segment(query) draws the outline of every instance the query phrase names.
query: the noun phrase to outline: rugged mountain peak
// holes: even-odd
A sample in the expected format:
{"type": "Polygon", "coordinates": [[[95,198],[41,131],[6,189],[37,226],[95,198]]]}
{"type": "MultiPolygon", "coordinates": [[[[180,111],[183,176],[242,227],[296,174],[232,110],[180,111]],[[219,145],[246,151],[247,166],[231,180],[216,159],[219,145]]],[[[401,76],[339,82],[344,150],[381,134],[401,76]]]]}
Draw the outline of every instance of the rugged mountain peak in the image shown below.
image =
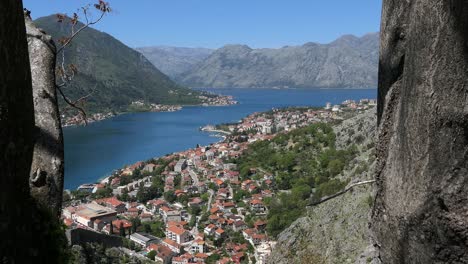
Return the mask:
{"type": "Polygon", "coordinates": [[[241,53],[247,53],[252,51],[253,49],[248,46],[249,45],[235,44],[230,44],[226,45],[214,52],[224,52],[241,53]]]}
{"type": "Polygon", "coordinates": [[[330,44],[307,43],[301,46],[284,47],[277,49],[253,49],[245,45],[227,45],[217,50],[204,60],[176,78],[180,83],[193,87],[244,88],[288,87],[303,88],[329,87],[375,88],[377,83],[378,53],[378,36],[374,38],[364,37],[346,36],[330,44]]]}

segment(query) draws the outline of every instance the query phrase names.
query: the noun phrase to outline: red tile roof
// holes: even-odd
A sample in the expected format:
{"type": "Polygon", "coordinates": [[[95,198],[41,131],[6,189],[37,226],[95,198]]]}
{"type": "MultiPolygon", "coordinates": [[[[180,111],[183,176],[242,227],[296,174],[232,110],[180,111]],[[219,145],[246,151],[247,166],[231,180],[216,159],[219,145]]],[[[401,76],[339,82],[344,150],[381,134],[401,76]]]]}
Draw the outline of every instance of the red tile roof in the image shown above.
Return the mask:
{"type": "Polygon", "coordinates": [[[164,243],[180,249],[181,247],[181,245],[172,240],[171,240],[167,238],[163,240],[163,244],[164,243]]]}
{"type": "Polygon", "coordinates": [[[114,207],[120,206],[124,203],[122,202],[115,197],[109,197],[111,198],[106,198],[95,200],[95,202],[101,204],[101,203],[113,206],[114,207]]]}
{"type": "Polygon", "coordinates": [[[183,229],[173,225],[174,226],[169,226],[167,229],[168,231],[177,235],[181,235],[185,233],[187,231],[183,229]]]}

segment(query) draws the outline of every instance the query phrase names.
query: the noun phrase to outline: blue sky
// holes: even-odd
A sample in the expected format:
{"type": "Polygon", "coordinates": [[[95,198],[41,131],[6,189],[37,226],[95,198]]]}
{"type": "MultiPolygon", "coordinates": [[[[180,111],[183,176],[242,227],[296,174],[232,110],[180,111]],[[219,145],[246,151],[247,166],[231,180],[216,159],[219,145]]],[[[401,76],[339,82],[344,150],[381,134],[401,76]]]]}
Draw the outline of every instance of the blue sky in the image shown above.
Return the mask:
{"type": "MultiPolygon", "coordinates": [[[[246,44],[254,48],[271,47],[275,48],[287,45],[301,45],[310,41],[322,43],[327,43],[344,34],[353,34],[359,36],[371,32],[377,32],[379,28],[382,0],[376,0],[137,0],[108,0],[114,11],[95,27],[99,30],[107,32],[131,47],[158,45],[217,48],[227,44],[246,44]]],[[[76,9],[89,3],[94,3],[94,0],[23,0],[24,6],[32,11],[33,18],[59,13],[72,14],[76,9]]]]}

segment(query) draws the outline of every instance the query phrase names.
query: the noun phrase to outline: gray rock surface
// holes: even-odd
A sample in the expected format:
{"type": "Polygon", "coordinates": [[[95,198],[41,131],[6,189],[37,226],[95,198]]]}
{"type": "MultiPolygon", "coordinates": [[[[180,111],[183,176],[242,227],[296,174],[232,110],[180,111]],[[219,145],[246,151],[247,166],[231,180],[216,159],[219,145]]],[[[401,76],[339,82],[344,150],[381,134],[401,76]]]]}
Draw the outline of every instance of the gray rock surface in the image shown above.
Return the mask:
{"type": "Polygon", "coordinates": [[[192,69],[196,65],[201,62],[209,56],[214,50],[205,48],[191,48],[181,47],[159,46],[153,46],[151,47],[147,47],[137,48],[136,50],[141,53],[155,66],[165,74],[174,79],[178,77],[182,74],[192,69]]]}
{"type": "MultiPolygon", "coordinates": [[[[379,263],[374,250],[371,246],[370,233],[368,226],[369,215],[372,205],[374,193],[374,185],[365,185],[356,188],[345,194],[332,199],[315,207],[310,207],[306,216],[299,218],[278,236],[278,242],[268,262],[277,264],[296,263],[363,263],[379,263]]],[[[337,141],[337,148],[346,148],[351,144],[356,143],[360,153],[338,177],[344,180],[349,180],[350,184],[361,181],[372,179],[375,164],[374,151],[375,128],[376,118],[375,109],[374,109],[347,120],[334,127],[337,141]]]]}
{"type": "Polygon", "coordinates": [[[378,161],[376,172],[378,183],[378,194],[372,217],[372,229],[380,251],[380,257],[384,263],[468,263],[468,96],[468,2],[463,0],[444,1],[415,0],[411,1],[384,0],[383,7],[378,101],[379,139],[377,150],[378,161]]]}
{"type": "Polygon", "coordinates": [[[377,84],[378,52],[378,33],[371,33],[360,38],[350,35],[344,36],[328,44],[308,43],[302,46],[290,46],[277,49],[252,49],[245,45],[228,45],[215,51],[206,59],[187,72],[177,77],[176,80],[183,84],[194,87],[243,88],[270,88],[275,87],[282,88],[286,87],[297,88],[332,87],[361,88],[368,87],[375,88],[377,84]]]}
{"type": "Polygon", "coordinates": [[[31,195],[29,184],[29,178],[33,156],[35,138],[33,92],[25,26],[22,1],[12,0],[0,1],[0,73],[0,167],[2,171],[0,177],[0,233],[2,237],[0,241],[0,262],[5,263],[66,263],[65,244],[65,236],[61,234],[61,230],[58,224],[58,217],[51,216],[50,212],[38,207],[36,201],[31,195]]]}
{"type": "Polygon", "coordinates": [[[55,75],[56,47],[51,37],[41,30],[36,27],[30,18],[26,17],[25,23],[27,35],[32,81],[33,95],[35,118],[35,139],[33,159],[31,167],[30,183],[31,195],[43,206],[52,210],[55,215],[59,215],[61,207],[63,186],[64,170],[63,164],[64,160],[63,138],[57,99],[57,94],[55,86],[55,75]]]}

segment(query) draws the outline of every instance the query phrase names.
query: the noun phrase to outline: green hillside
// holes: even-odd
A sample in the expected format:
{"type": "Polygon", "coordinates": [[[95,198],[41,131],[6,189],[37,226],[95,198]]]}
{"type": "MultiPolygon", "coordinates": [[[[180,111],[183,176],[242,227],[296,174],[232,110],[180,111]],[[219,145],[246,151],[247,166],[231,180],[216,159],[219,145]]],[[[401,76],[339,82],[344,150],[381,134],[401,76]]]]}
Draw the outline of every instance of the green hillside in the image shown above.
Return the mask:
{"type": "MultiPolygon", "coordinates": [[[[196,104],[201,103],[197,96],[198,92],[177,85],[155,67],[142,55],[108,34],[88,27],[79,34],[65,51],[67,64],[72,63],[78,67],[78,74],[70,87],[65,88],[65,92],[70,98],[75,99],[87,94],[92,90],[97,90],[87,101],[87,110],[91,113],[109,111],[126,111],[131,101],[142,100],[150,103],[171,104],[196,104]]],[[[58,23],[55,15],[35,19],[36,24],[56,40],[69,34],[70,30],[68,23],[58,23]]]]}

